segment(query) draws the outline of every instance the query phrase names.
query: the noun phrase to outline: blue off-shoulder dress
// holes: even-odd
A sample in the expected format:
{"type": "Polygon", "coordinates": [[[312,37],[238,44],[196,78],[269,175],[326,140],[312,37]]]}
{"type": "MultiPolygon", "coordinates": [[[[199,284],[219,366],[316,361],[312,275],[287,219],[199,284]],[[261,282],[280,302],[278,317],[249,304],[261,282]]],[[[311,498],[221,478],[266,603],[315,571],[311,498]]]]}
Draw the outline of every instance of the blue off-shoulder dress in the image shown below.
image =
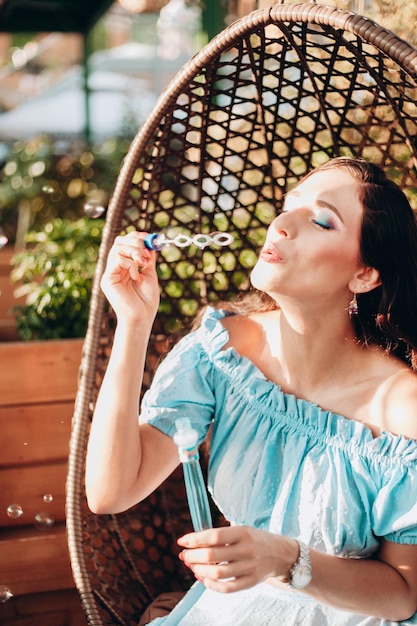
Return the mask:
{"type": "MultiPolygon", "coordinates": [[[[325,553],[347,558],[365,558],[375,554],[381,538],[400,544],[417,544],[417,442],[385,432],[376,439],[365,425],[323,409],[312,403],[285,393],[261,373],[252,362],[241,356],[232,348],[223,349],[228,340],[228,334],[222,323],[224,312],[209,308],[199,329],[182,339],[161,364],[142,403],[141,418],[170,436],[175,434],[175,418],[188,416],[203,442],[212,423],[208,487],[219,508],[231,523],[247,525],[296,538],[325,553]]],[[[302,593],[262,583],[248,590],[224,595],[207,589],[197,581],[169,616],[151,621],[153,626],[381,626],[397,623],[335,609],[322,604],[302,593]]],[[[417,614],[400,624],[417,625],[417,614]]]]}

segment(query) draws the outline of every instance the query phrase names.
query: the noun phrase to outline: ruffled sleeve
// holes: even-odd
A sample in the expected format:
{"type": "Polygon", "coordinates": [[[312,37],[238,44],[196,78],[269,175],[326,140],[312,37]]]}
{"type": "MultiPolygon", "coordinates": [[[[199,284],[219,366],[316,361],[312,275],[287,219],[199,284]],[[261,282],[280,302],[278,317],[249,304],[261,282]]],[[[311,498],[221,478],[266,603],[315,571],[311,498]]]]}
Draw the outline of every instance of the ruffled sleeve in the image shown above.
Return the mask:
{"type": "Polygon", "coordinates": [[[146,422],[172,437],[175,432],[175,419],[182,417],[189,417],[194,428],[199,434],[199,445],[205,438],[213,417],[215,402],[213,387],[213,373],[212,358],[214,354],[218,352],[227,340],[227,334],[219,319],[225,315],[219,311],[209,308],[203,318],[200,328],[180,340],[158,367],[151,386],[144,396],[142,403],[140,422],[146,422]]]}
{"type": "Polygon", "coordinates": [[[417,545],[417,441],[395,436],[385,432],[379,442],[381,446],[371,466],[371,471],[374,475],[379,477],[380,483],[373,507],[373,532],[378,536],[395,543],[417,545]]]}

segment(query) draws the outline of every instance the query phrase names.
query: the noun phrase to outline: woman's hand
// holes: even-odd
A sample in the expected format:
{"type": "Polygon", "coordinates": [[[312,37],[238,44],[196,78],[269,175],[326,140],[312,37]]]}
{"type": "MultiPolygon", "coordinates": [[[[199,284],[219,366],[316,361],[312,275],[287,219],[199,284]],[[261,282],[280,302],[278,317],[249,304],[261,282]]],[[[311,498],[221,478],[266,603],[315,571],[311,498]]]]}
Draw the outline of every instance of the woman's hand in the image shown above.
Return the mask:
{"type": "Polygon", "coordinates": [[[146,233],[131,232],[126,235],[117,237],[112,248],[109,253],[106,269],[101,280],[101,288],[115,311],[118,318],[122,317],[134,321],[154,319],[159,305],[159,288],[155,265],[156,254],[145,247],[143,240],[146,233]]]}
{"type": "Polygon", "coordinates": [[[178,544],[185,549],[180,553],[180,558],[193,572],[197,579],[204,583],[206,587],[216,591],[225,592],[232,592],[254,586],[270,577],[283,576],[287,575],[292,564],[296,561],[298,554],[298,543],[292,539],[247,526],[231,526],[231,527],[211,529],[185,535],[178,540],[178,544]]]}
{"type": "MultiPolygon", "coordinates": [[[[407,620],[416,613],[417,605],[417,546],[390,542],[382,540],[377,558],[343,558],[311,549],[310,554],[314,575],[311,583],[304,589],[305,593],[323,603],[341,610],[364,614],[395,623],[407,620]]],[[[184,548],[180,557],[206,587],[219,592],[232,592],[251,587],[263,581],[279,586],[281,577],[287,578],[290,570],[299,557],[299,547],[294,539],[245,526],[233,526],[188,534],[178,539],[178,544],[184,548]]]]}

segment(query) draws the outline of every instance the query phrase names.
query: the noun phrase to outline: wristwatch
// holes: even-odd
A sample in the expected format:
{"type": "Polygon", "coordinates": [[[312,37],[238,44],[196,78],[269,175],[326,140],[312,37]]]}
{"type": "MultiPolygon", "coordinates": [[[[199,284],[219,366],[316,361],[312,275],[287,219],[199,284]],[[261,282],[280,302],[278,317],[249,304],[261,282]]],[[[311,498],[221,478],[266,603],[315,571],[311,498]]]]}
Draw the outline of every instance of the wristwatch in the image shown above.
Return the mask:
{"type": "Polygon", "coordinates": [[[300,590],[306,587],[312,581],[312,568],[310,559],[309,548],[302,542],[297,540],[299,547],[299,557],[290,570],[290,578],[288,582],[289,586],[296,590],[300,590]]]}

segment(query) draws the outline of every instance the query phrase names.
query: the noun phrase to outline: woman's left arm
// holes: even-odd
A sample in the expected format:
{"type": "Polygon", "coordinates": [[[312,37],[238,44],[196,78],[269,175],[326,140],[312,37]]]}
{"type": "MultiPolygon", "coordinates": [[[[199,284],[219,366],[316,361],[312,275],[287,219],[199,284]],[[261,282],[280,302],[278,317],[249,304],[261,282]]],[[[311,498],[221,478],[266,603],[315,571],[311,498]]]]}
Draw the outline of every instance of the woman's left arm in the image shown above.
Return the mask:
{"type": "MultiPolygon", "coordinates": [[[[311,549],[310,554],[313,575],[310,583],[302,591],[323,603],[342,610],[369,615],[394,622],[406,620],[417,611],[417,545],[397,544],[383,540],[376,558],[361,559],[343,558],[330,555],[311,549]]],[[[298,543],[293,539],[245,526],[232,526],[188,534],[177,541],[183,550],[179,556],[193,572],[197,579],[203,582],[207,588],[226,593],[248,588],[263,581],[282,586],[279,578],[286,579],[299,554],[298,543]]]]}
{"type": "Polygon", "coordinates": [[[314,575],[311,585],[305,590],[308,594],[322,602],[340,609],[370,615],[394,622],[409,619],[417,610],[417,545],[398,544],[382,540],[379,551],[375,558],[357,559],[334,557],[312,550],[311,556],[314,575]]]}

